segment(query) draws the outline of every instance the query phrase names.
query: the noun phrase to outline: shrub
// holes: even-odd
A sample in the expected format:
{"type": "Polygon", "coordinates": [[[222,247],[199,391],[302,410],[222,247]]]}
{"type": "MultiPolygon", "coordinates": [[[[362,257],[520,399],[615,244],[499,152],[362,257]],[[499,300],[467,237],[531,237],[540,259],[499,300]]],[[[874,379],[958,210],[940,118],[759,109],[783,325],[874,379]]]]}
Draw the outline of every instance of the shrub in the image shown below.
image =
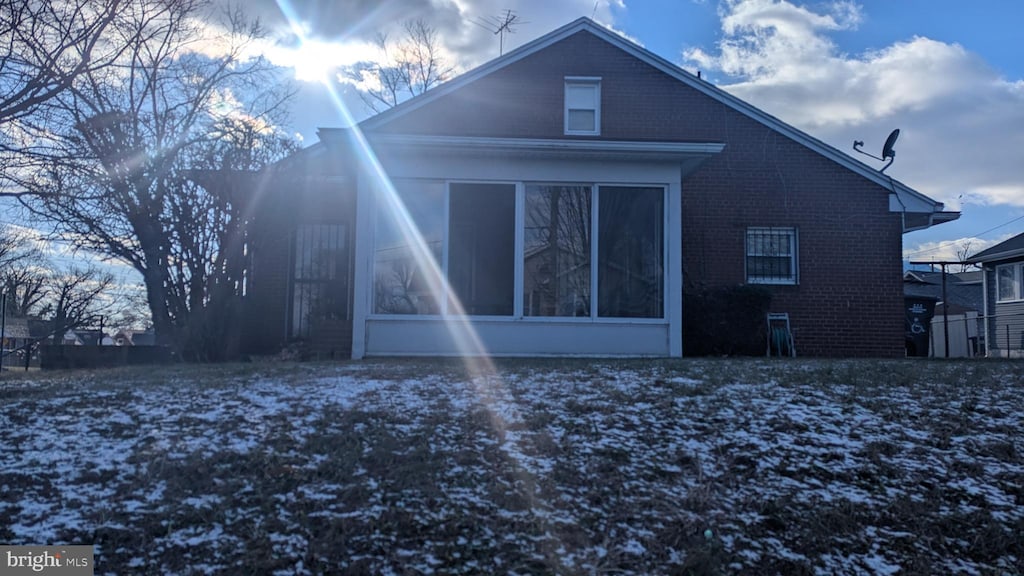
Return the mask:
{"type": "Polygon", "coordinates": [[[766,315],[770,305],[772,296],[770,291],[761,286],[740,285],[734,286],[699,289],[685,292],[683,302],[683,347],[685,356],[730,355],[764,355],[766,345],[766,315]]]}

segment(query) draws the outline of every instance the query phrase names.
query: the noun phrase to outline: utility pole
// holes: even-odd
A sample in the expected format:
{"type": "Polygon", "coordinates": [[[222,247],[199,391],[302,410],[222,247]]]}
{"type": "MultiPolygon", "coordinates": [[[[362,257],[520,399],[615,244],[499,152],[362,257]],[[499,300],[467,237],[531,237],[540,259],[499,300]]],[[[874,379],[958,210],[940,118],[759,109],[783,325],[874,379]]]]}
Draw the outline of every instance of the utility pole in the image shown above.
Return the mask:
{"type": "Polygon", "coordinates": [[[942,278],[943,325],[944,337],[944,350],[945,358],[949,358],[949,332],[948,315],[949,303],[947,299],[947,282],[946,265],[963,265],[966,263],[959,261],[941,261],[939,262],[910,262],[911,265],[936,265],[940,266],[942,278]]]}

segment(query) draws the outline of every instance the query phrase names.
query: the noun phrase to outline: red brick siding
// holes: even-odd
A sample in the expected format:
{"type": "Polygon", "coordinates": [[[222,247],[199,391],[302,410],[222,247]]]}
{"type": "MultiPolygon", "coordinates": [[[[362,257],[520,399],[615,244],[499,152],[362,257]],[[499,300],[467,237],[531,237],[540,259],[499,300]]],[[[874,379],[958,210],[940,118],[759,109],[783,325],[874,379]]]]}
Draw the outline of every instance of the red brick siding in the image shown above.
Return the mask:
{"type": "MultiPolygon", "coordinates": [[[[251,353],[275,353],[287,343],[290,310],[291,280],[295,232],[299,223],[348,223],[350,255],[354,217],[355,187],[353,179],[340,177],[325,181],[315,178],[322,166],[302,164],[269,180],[255,209],[256,214],[252,237],[253,257],[251,280],[246,301],[246,333],[244,337],[245,351],[251,353]]],[[[351,352],[351,322],[346,333],[344,327],[323,325],[315,333],[319,340],[310,343],[315,353],[324,357],[348,357],[351,352]]]]}
{"type": "Polygon", "coordinates": [[[563,80],[565,76],[601,76],[601,139],[725,142],[726,150],[683,180],[683,266],[686,285],[730,285],[744,283],[745,230],[751,226],[792,226],[799,230],[800,285],[773,287],[773,311],[790,313],[798,354],[821,356],[901,356],[904,350],[901,271],[901,227],[899,215],[888,211],[888,191],[587,33],[579,33],[399,118],[381,130],[408,133],[527,138],[563,138],[563,80]]]}

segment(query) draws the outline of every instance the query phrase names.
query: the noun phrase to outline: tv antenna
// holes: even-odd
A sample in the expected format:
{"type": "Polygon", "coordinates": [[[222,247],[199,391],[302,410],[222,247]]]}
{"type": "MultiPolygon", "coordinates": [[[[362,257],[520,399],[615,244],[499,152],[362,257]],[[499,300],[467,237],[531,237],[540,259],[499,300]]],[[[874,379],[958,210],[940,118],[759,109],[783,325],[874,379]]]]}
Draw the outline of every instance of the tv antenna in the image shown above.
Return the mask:
{"type": "Polygon", "coordinates": [[[884,161],[888,160],[888,163],[878,171],[883,172],[894,162],[895,156],[895,152],[893,148],[900,134],[900,129],[894,129],[889,135],[884,144],[881,157],[876,156],[860,149],[864,145],[863,141],[856,140],[853,144],[853,149],[862,154],[868,156],[877,160],[884,161]]]}
{"type": "Polygon", "coordinates": [[[514,26],[528,23],[521,20],[518,15],[510,9],[506,9],[503,15],[499,16],[479,17],[472,21],[479,26],[499,36],[499,56],[503,54],[503,45],[505,34],[514,34],[516,31],[514,26]]]}

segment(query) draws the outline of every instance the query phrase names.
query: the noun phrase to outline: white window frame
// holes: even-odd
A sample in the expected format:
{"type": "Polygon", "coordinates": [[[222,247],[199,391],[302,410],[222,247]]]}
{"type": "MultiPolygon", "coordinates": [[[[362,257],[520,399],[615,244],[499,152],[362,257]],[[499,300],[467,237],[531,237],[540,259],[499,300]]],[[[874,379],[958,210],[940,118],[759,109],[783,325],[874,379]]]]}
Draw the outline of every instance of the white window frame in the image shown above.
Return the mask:
{"type": "MultiPolygon", "coordinates": [[[[563,109],[564,131],[564,135],[579,135],[596,136],[601,134],[601,77],[568,76],[564,78],[564,104],[563,109]],[[570,87],[589,87],[594,89],[594,126],[593,130],[572,130],[570,127],[570,106],[569,91],[570,87]]],[[[572,108],[572,110],[588,110],[592,108],[572,108]]]]}
{"type": "Polygon", "coordinates": [[[995,285],[996,299],[997,303],[1019,302],[1024,300],[1024,264],[1020,263],[1014,263],[995,266],[995,285]],[[1011,269],[1013,272],[1013,290],[1014,294],[1009,298],[1003,298],[1000,292],[1000,271],[1006,269],[1011,269]]]}
{"type": "Polygon", "coordinates": [[[746,283],[751,284],[774,285],[799,285],[799,240],[797,228],[793,227],[763,227],[747,227],[744,236],[744,264],[746,283]],[[749,239],[752,234],[788,235],[790,239],[790,257],[792,274],[788,277],[776,276],[777,277],[752,276],[748,264],[750,257],[781,257],[780,255],[760,254],[752,254],[748,253],[749,239]]]}

